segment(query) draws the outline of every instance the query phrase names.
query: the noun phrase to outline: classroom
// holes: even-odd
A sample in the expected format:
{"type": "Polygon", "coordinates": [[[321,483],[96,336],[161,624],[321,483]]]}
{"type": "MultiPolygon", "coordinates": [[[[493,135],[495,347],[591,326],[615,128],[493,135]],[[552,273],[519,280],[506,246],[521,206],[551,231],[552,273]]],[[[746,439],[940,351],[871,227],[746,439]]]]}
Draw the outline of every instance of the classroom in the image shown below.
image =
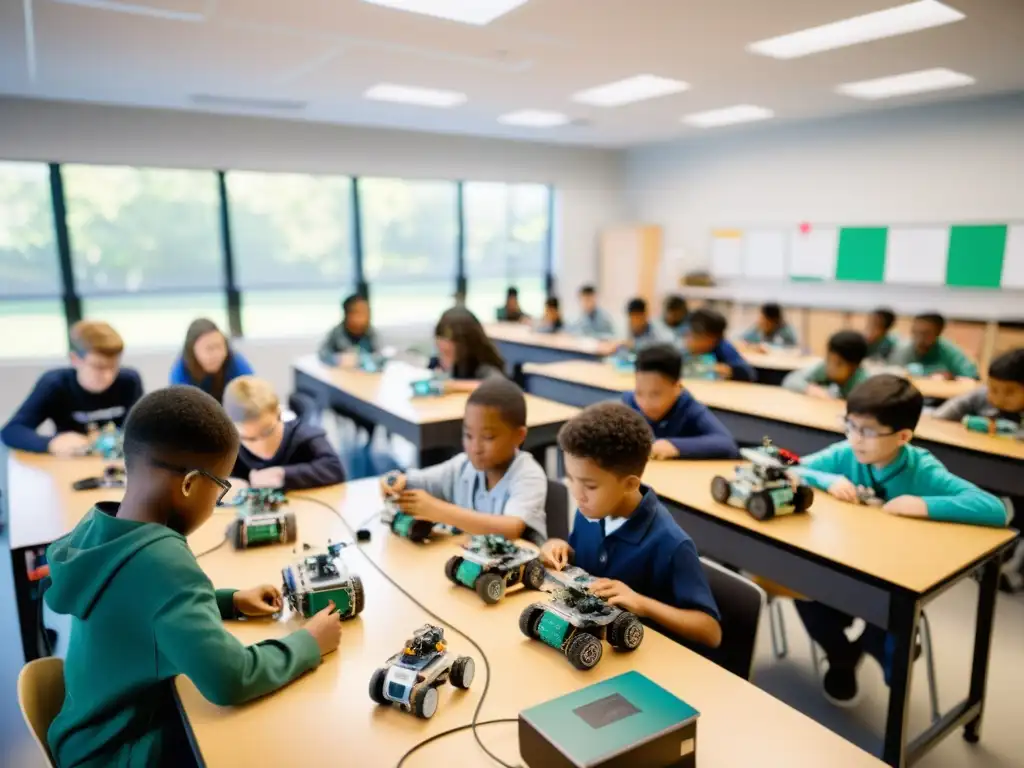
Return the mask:
{"type": "Polygon", "coordinates": [[[1020,707],[1024,682],[1024,322],[1024,4],[994,0],[673,0],[27,0],[0,4],[0,765],[7,766],[289,766],[317,761],[357,766],[929,768],[1008,768],[1021,764],[1020,707]]]}

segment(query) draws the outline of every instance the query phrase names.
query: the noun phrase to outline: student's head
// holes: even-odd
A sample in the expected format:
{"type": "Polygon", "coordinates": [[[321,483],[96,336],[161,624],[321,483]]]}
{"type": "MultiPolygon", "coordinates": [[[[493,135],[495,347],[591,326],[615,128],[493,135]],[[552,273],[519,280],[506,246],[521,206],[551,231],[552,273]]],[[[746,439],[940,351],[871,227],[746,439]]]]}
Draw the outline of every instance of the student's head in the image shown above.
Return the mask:
{"type": "Polygon", "coordinates": [[[665,417],[675,403],[682,391],[681,377],[683,364],[682,355],[672,344],[656,344],[641,348],[637,353],[635,365],[636,374],[635,397],[641,411],[652,421],[658,421],[665,417]]]}
{"type": "Polygon", "coordinates": [[[558,436],[558,444],[564,454],[566,475],[573,496],[582,514],[591,519],[628,514],[632,509],[625,508],[632,493],[637,491],[652,447],[653,437],[650,427],[640,414],[621,403],[605,402],[587,407],[563,425],[558,436]]]}
{"type": "Polygon", "coordinates": [[[939,313],[924,313],[916,316],[913,321],[911,329],[912,341],[917,354],[922,355],[928,352],[941,336],[945,326],[945,319],[939,313]]]}
{"type": "Polygon", "coordinates": [[[554,322],[560,319],[560,307],[559,298],[551,296],[545,300],[544,309],[544,319],[549,322],[554,322]]]}
{"type": "Polygon", "coordinates": [[[689,333],[686,340],[688,352],[695,355],[710,353],[723,339],[727,326],[727,322],[724,316],[717,311],[709,308],[700,308],[689,315],[689,333]]]}
{"type": "Polygon", "coordinates": [[[923,396],[909,380],[893,374],[878,374],[864,381],[851,391],[847,399],[847,435],[857,460],[863,464],[885,464],[892,460],[903,446],[910,442],[922,412],[923,396]]]}
{"type": "Polygon", "coordinates": [[[371,319],[369,303],[365,297],[359,294],[352,294],[344,299],[342,305],[344,316],[344,325],[351,334],[358,336],[365,334],[370,327],[371,319]]]}
{"type": "Polygon", "coordinates": [[[475,469],[484,471],[506,467],[513,459],[526,437],[526,402],[523,393],[515,383],[501,376],[493,376],[483,381],[469,396],[463,421],[463,448],[475,469]]]}
{"type": "Polygon", "coordinates": [[[687,304],[684,298],[677,294],[669,295],[664,301],[663,310],[663,320],[665,324],[673,328],[681,324],[686,319],[688,312],[687,304]]]}
{"type": "Polygon", "coordinates": [[[887,308],[877,308],[867,316],[867,320],[865,336],[869,344],[877,342],[885,336],[890,330],[894,324],[896,318],[894,312],[887,308]]]}
{"type": "Polygon", "coordinates": [[[238,435],[228,416],[217,401],[197,388],[189,386],[172,386],[149,393],[139,400],[130,412],[125,425],[123,442],[127,477],[126,497],[135,494],[155,505],[161,522],[182,535],[188,535],[209,518],[217,501],[222,495],[237,455],[238,435]]]}
{"type": "Polygon", "coordinates": [[[581,309],[584,313],[589,314],[595,311],[597,307],[597,294],[594,285],[585,285],[579,289],[579,301],[581,309]]]}
{"type": "Polygon", "coordinates": [[[504,370],[504,362],[475,315],[466,308],[454,307],[442,313],[435,327],[435,339],[439,360],[443,370],[462,376],[470,376],[482,364],[490,365],[500,370],[504,370]]]}
{"type": "Polygon", "coordinates": [[[844,330],[834,334],[829,338],[825,362],[827,378],[831,381],[843,385],[852,377],[867,356],[868,349],[867,342],[862,334],[851,330],[844,330]]]}
{"type": "Polygon", "coordinates": [[[118,374],[124,345],[121,337],[111,326],[104,322],[84,320],[76,323],[72,326],[69,333],[70,361],[75,370],[79,385],[88,392],[96,394],[106,391],[114,382],[118,374]]]}
{"type": "Polygon", "coordinates": [[[988,399],[991,405],[1005,413],[1019,413],[1024,412],[1024,348],[1019,348],[1014,350],[1004,353],[992,361],[989,368],[988,391],[988,399]]]}
{"type": "Polygon", "coordinates": [[[241,444],[256,457],[266,460],[272,458],[280,447],[284,432],[280,402],[272,386],[267,382],[254,376],[247,375],[232,380],[224,391],[223,408],[237,429],[241,444]]]}
{"type": "Polygon", "coordinates": [[[773,334],[783,325],[783,316],[781,306],[776,303],[767,303],[762,305],[758,321],[758,325],[763,334],[773,334]]]}
{"type": "Polygon", "coordinates": [[[636,335],[644,332],[649,322],[647,302],[642,298],[637,297],[630,300],[627,305],[626,309],[629,329],[632,334],[636,335]]]}
{"type": "Polygon", "coordinates": [[[515,287],[508,287],[506,294],[506,298],[505,305],[507,309],[514,310],[519,310],[519,298],[518,289],[515,287]]]}
{"type": "Polygon", "coordinates": [[[223,395],[225,372],[231,357],[231,351],[227,338],[212,320],[201,318],[192,322],[187,331],[182,356],[186,370],[194,383],[199,383],[208,376],[212,376],[211,394],[219,401],[223,395]]]}

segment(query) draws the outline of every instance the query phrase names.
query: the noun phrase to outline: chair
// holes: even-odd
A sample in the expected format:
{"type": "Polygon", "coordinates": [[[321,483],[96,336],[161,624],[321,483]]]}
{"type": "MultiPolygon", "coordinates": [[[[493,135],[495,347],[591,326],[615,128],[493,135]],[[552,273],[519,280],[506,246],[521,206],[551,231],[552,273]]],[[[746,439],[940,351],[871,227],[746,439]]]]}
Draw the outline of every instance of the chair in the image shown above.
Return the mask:
{"type": "Polygon", "coordinates": [[[34,660],[26,664],[19,673],[17,684],[18,701],[24,719],[38,746],[46,757],[48,765],[54,766],[54,762],[47,743],[47,731],[63,704],[65,695],[64,678],[64,661],[58,657],[47,657],[34,660]]]}
{"type": "MultiPolygon", "coordinates": [[[[555,480],[547,479],[547,493],[545,507],[545,513],[547,525],[547,538],[556,538],[568,541],[569,536],[569,524],[568,517],[569,511],[568,490],[562,482],[555,480]]],[[[537,532],[528,528],[523,538],[539,547],[543,545],[546,539],[537,532]]]]}
{"type": "Polygon", "coordinates": [[[745,577],[705,558],[701,558],[703,569],[721,616],[722,644],[716,649],[701,649],[702,655],[746,680],[750,680],[762,613],[767,601],[766,591],[745,577]]]}

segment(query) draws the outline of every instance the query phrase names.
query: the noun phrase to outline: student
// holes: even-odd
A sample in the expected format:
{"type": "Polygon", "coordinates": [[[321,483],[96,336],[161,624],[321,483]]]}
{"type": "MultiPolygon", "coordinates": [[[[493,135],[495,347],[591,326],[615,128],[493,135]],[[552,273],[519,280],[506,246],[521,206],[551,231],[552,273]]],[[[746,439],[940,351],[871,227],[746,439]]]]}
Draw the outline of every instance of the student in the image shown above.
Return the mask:
{"type": "Polygon", "coordinates": [[[743,342],[754,345],[768,345],[777,347],[790,348],[798,346],[798,341],[795,333],[790,325],[785,322],[781,306],[776,303],[765,303],[761,308],[757,323],[741,336],[743,342]]]}
{"type": "Polygon", "coordinates": [[[946,420],[961,421],[964,416],[975,415],[993,419],[1003,419],[1019,424],[1024,423],[1024,348],[1019,348],[1005,353],[991,361],[987,386],[981,386],[971,392],[947,401],[934,412],[934,417],[946,420]]]}
{"type": "Polygon", "coordinates": [[[109,325],[103,322],[85,320],[72,325],[69,336],[71,367],[49,370],[38,379],[32,391],[0,432],[0,439],[9,448],[66,457],[85,453],[91,444],[90,432],[111,423],[120,428],[132,406],[142,397],[142,382],[136,370],[119,366],[124,345],[121,336],[109,325]],[[55,424],[55,435],[51,437],[37,434],[38,427],[49,420],[55,424]]]}
{"type": "Polygon", "coordinates": [[[503,322],[513,322],[517,323],[528,322],[530,318],[522,310],[519,304],[518,293],[518,289],[514,287],[509,287],[507,291],[505,305],[497,310],[497,320],[503,322]]]}
{"type": "Polygon", "coordinates": [[[666,331],[659,330],[650,322],[647,303],[643,298],[637,297],[630,300],[627,305],[627,335],[624,343],[629,349],[637,350],[647,345],[670,340],[666,331]]]}
{"type": "Polygon", "coordinates": [[[677,293],[664,298],[662,317],[660,321],[665,338],[682,339],[688,331],[688,309],[685,299],[677,293]]]}
{"type": "Polygon", "coordinates": [[[463,452],[441,464],[401,475],[390,485],[382,477],[381,486],[383,493],[397,498],[398,506],[405,512],[434,522],[448,524],[471,534],[500,534],[512,541],[532,532],[531,538],[545,539],[547,479],[543,469],[529,453],[520,450],[527,433],[525,397],[519,387],[504,377],[494,377],[482,382],[469,397],[463,421],[463,452]]]}
{"type": "Polygon", "coordinates": [[[636,355],[635,391],[623,394],[623,402],[646,419],[655,437],[651,452],[651,459],[687,458],[692,459],[733,458],[739,455],[735,439],[710,410],[685,391],[681,380],[683,364],[682,353],[672,345],[663,343],[642,348],[636,355]]]}
{"type": "Polygon", "coordinates": [[[318,358],[326,365],[338,365],[340,355],[354,351],[372,354],[378,351],[378,345],[376,333],[371,324],[370,304],[364,296],[354,293],[342,301],[343,320],[330,331],[319,347],[318,358]]]}
{"type": "Polygon", "coordinates": [[[789,390],[819,398],[846,397],[850,391],[867,378],[869,374],[861,365],[867,354],[868,346],[864,337],[856,331],[845,330],[833,334],[829,339],[825,360],[803,369],[790,372],[782,382],[782,386],[789,390]]]}
{"type": "Polygon", "coordinates": [[[752,382],[756,380],[756,372],[725,337],[727,322],[724,316],[717,311],[707,308],[700,308],[689,315],[690,328],[685,340],[685,351],[688,356],[696,357],[710,354],[716,359],[715,371],[720,378],[752,382]]]}
{"type": "Polygon", "coordinates": [[[253,369],[242,354],[232,349],[226,337],[210,319],[201,318],[192,322],[187,331],[182,353],[173,366],[170,373],[170,385],[183,384],[196,386],[219,401],[223,398],[224,389],[229,382],[238,376],[254,374],[253,369]]]}
{"type": "Polygon", "coordinates": [[[720,617],[692,539],[676,523],[651,489],[640,484],[652,445],[651,429],[640,414],[621,404],[605,402],[588,407],[568,421],[559,432],[558,443],[565,456],[566,477],[578,506],[569,540],[552,539],[545,543],[540,553],[545,566],[559,571],[572,562],[597,578],[590,592],[683,640],[714,648],[721,643],[720,617]]]}
{"type": "Polygon", "coordinates": [[[877,308],[867,316],[865,335],[868,345],[868,360],[887,363],[900,340],[890,332],[895,322],[896,316],[889,308],[877,308]]]}
{"type": "Polygon", "coordinates": [[[282,421],[280,402],[271,385],[253,376],[243,376],[233,380],[225,390],[223,407],[239,433],[241,445],[231,476],[246,479],[252,487],[298,490],[334,485],[345,481],[345,473],[340,458],[331,447],[323,430],[316,426],[294,419],[286,423],[282,421]]]}
{"type": "Polygon", "coordinates": [[[551,296],[546,299],[543,317],[538,324],[536,330],[541,333],[556,333],[562,331],[564,326],[560,311],[559,300],[557,297],[551,296]]]}
{"type": "Polygon", "coordinates": [[[270,584],[242,591],[215,590],[193,555],[186,537],[210,518],[217,500],[231,488],[225,477],[235,461],[239,437],[217,401],[192,386],[161,389],[142,398],[127,419],[124,443],[127,485],[122,502],[98,502],[71,532],[51,545],[47,552],[52,583],[44,598],[54,612],[71,615],[71,633],[64,669],[64,704],[48,731],[48,743],[57,765],[188,765],[193,759],[175,704],[173,686],[178,675],[186,675],[209,701],[222,706],[236,705],[270,693],[320,665],[321,657],[336,649],[342,630],[331,603],[296,632],[245,647],[222,626],[223,619],[268,616],[282,608],[281,593],[270,584]]]}
{"type": "Polygon", "coordinates": [[[489,338],[476,316],[467,309],[454,307],[442,313],[435,328],[435,342],[438,355],[430,361],[430,367],[441,371],[450,378],[446,383],[446,391],[473,391],[481,381],[492,376],[504,376],[505,362],[489,338]]]}
{"type": "MultiPolygon", "coordinates": [[[[893,374],[877,374],[856,387],[847,398],[846,434],[848,439],[802,459],[796,473],[810,485],[848,503],[856,501],[858,487],[870,488],[884,503],[882,510],[893,515],[992,526],[1006,526],[1007,512],[1002,501],[953,474],[927,450],[909,445],[923,408],[923,397],[910,381],[893,374]]],[[[817,602],[797,601],[795,605],[810,635],[828,655],[829,666],[822,682],[827,699],[841,706],[851,706],[858,696],[856,669],[865,651],[881,663],[888,683],[892,642],[881,629],[869,623],[858,640],[850,641],[844,631],[854,621],[853,617],[817,602]]]]}
{"type": "Polygon", "coordinates": [[[915,317],[913,321],[910,340],[897,346],[889,360],[891,364],[908,368],[912,366],[920,368],[925,376],[941,376],[949,378],[963,378],[978,379],[978,368],[956,344],[941,336],[945,326],[945,320],[942,315],[935,313],[924,313],[915,317]]]}
{"type": "Polygon", "coordinates": [[[609,314],[599,307],[597,301],[596,289],[591,285],[584,285],[579,291],[578,298],[581,311],[580,317],[573,325],[571,329],[574,334],[595,338],[604,339],[613,337],[616,332],[609,314]]]}

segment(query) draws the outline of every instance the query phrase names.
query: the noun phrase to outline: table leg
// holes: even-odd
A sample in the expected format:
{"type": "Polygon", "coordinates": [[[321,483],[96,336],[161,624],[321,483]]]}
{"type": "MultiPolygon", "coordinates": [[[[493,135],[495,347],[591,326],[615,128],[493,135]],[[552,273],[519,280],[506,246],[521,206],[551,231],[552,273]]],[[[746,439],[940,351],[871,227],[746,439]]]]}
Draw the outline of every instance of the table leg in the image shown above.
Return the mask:
{"type": "Polygon", "coordinates": [[[26,663],[43,656],[41,639],[39,631],[39,620],[37,599],[34,594],[34,588],[28,577],[25,557],[27,549],[10,549],[16,608],[24,658],[26,663]]]}
{"type": "Polygon", "coordinates": [[[976,618],[976,627],[968,705],[978,704],[979,709],[978,714],[965,725],[964,738],[971,743],[977,743],[980,738],[980,729],[983,713],[995,607],[996,603],[999,568],[1001,553],[990,558],[983,567],[976,618]]]}
{"type": "Polygon", "coordinates": [[[892,598],[891,619],[888,630],[895,638],[890,681],[890,692],[883,750],[883,761],[894,768],[905,768],[905,739],[913,663],[913,653],[915,645],[919,607],[915,599],[906,594],[894,594],[892,598]]]}

